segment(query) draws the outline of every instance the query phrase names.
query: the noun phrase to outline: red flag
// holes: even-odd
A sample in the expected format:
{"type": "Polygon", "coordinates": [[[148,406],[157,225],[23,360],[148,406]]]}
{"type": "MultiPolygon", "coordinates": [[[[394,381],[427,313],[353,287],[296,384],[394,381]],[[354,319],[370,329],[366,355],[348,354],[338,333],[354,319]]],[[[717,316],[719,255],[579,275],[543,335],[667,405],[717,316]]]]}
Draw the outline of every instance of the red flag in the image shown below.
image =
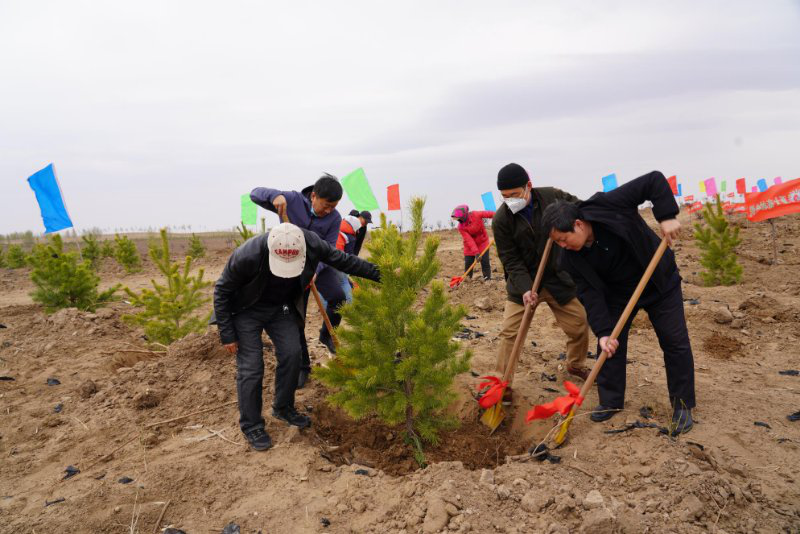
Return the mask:
{"type": "Polygon", "coordinates": [[[773,186],[762,192],[748,193],[745,196],[745,204],[747,212],[747,219],[751,221],[761,221],[793,213],[800,212],[800,179],[794,180],[773,186]]]}
{"type": "Polygon", "coordinates": [[[745,194],[746,192],[746,182],[745,178],[740,178],[736,180],[736,189],[738,194],[745,194]]]}
{"type": "Polygon", "coordinates": [[[678,195],[677,180],[676,176],[672,176],[667,178],[667,180],[672,191],[673,195],[678,195]]]}
{"type": "Polygon", "coordinates": [[[481,407],[487,410],[501,401],[504,389],[508,386],[508,381],[502,381],[496,377],[492,376],[485,376],[481,379],[487,380],[477,385],[477,389],[480,390],[489,385],[489,388],[480,398],[478,402],[481,407]]]}
{"type": "Polygon", "coordinates": [[[686,195],[685,197],[684,195],[684,200],[686,203],[690,203],[694,201],[694,196],[692,195],[686,195]]]}
{"type": "Polygon", "coordinates": [[[395,184],[387,187],[387,193],[388,211],[401,210],[401,206],[399,190],[399,184],[395,184]]]}
{"type": "Polygon", "coordinates": [[[687,210],[690,213],[694,213],[702,209],[703,207],[702,203],[698,201],[692,204],[687,210]]]}
{"type": "Polygon", "coordinates": [[[563,415],[567,415],[571,409],[573,405],[580,406],[585,398],[580,396],[580,388],[570,381],[565,381],[564,385],[569,395],[556,398],[553,402],[535,406],[527,413],[526,422],[530,422],[536,419],[544,419],[548,418],[556,413],[563,415]]]}

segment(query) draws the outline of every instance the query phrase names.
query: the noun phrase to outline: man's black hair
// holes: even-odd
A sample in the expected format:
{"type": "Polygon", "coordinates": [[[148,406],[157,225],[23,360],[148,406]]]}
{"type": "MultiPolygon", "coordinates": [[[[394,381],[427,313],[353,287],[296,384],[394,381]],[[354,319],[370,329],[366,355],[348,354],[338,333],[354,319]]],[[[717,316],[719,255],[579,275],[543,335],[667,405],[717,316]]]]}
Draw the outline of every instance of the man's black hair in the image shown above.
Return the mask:
{"type": "Polygon", "coordinates": [[[336,177],[325,172],[315,183],[312,192],[318,197],[331,202],[337,202],[342,198],[343,192],[343,188],[336,177]]]}
{"type": "Polygon", "coordinates": [[[354,209],[349,212],[349,216],[358,217],[362,216],[361,215],[359,211],[355,209],[354,209]]]}
{"type": "Polygon", "coordinates": [[[574,225],[576,220],[582,218],[577,204],[562,200],[557,200],[546,208],[542,217],[542,225],[548,235],[553,230],[566,233],[574,231],[574,225]]]}

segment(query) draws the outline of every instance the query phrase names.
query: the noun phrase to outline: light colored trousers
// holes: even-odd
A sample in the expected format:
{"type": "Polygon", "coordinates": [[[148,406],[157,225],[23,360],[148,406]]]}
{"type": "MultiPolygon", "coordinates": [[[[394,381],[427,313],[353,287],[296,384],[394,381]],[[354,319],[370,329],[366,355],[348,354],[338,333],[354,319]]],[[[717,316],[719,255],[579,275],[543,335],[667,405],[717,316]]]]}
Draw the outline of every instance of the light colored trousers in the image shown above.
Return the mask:
{"type": "MultiPolygon", "coordinates": [[[[589,332],[585,310],[576,297],[564,305],[560,305],[546,289],[542,289],[539,293],[539,302],[547,304],[553,313],[557,323],[567,336],[566,350],[568,367],[581,368],[586,360],[589,340],[589,332]]],[[[506,300],[505,305],[502,327],[500,334],[500,344],[497,356],[496,370],[502,375],[509,360],[524,313],[525,306],[506,300]]]]}

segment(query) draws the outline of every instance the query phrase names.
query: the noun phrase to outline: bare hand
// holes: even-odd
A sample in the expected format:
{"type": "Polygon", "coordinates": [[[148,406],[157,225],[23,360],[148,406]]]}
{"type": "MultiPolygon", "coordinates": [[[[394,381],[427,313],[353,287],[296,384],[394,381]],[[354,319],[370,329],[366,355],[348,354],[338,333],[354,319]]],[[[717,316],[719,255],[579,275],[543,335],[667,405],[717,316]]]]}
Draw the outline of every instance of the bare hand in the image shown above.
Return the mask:
{"type": "Polygon", "coordinates": [[[238,350],[238,342],[234,342],[227,344],[223,345],[226,351],[233,355],[236,355],[238,350]]]}
{"type": "Polygon", "coordinates": [[[669,245],[671,246],[674,240],[678,238],[680,234],[680,229],[681,225],[677,219],[668,219],[661,222],[660,224],[662,232],[662,235],[666,237],[669,245]]]}
{"type": "Polygon", "coordinates": [[[605,336],[600,338],[599,343],[601,350],[607,352],[609,358],[613,357],[613,355],[619,347],[619,342],[615,339],[611,339],[607,336],[605,336]]]}
{"type": "Polygon", "coordinates": [[[282,195],[278,195],[273,199],[272,203],[281,219],[281,223],[284,220],[286,212],[287,207],[287,203],[286,198],[282,195]]]}
{"type": "Polygon", "coordinates": [[[532,291],[528,291],[522,295],[523,304],[526,306],[530,305],[530,306],[534,307],[538,305],[538,294],[532,291]]]}

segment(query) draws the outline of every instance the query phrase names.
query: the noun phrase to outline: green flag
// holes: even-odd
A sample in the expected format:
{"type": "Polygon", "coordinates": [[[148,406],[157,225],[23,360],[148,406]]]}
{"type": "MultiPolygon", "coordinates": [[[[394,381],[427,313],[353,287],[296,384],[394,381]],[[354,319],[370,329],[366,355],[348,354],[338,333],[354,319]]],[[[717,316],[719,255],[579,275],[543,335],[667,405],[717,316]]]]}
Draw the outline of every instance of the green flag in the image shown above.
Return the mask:
{"type": "Polygon", "coordinates": [[[342,185],[350,200],[357,210],[361,211],[365,210],[370,211],[380,209],[377,201],[366,178],[363,168],[359,168],[346,176],[341,181],[342,185]]]}
{"type": "Polygon", "coordinates": [[[726,187],[727,185],[726,180],[723,180],[721,184],[721,192],[726,192],[726,187]]]}
{"type": "Polygon", "coordinates": [[[244,225],[257,225],[257,206],[250,198],[250,194],[243,194],[241,197],[241,220],[244,225]]]}

